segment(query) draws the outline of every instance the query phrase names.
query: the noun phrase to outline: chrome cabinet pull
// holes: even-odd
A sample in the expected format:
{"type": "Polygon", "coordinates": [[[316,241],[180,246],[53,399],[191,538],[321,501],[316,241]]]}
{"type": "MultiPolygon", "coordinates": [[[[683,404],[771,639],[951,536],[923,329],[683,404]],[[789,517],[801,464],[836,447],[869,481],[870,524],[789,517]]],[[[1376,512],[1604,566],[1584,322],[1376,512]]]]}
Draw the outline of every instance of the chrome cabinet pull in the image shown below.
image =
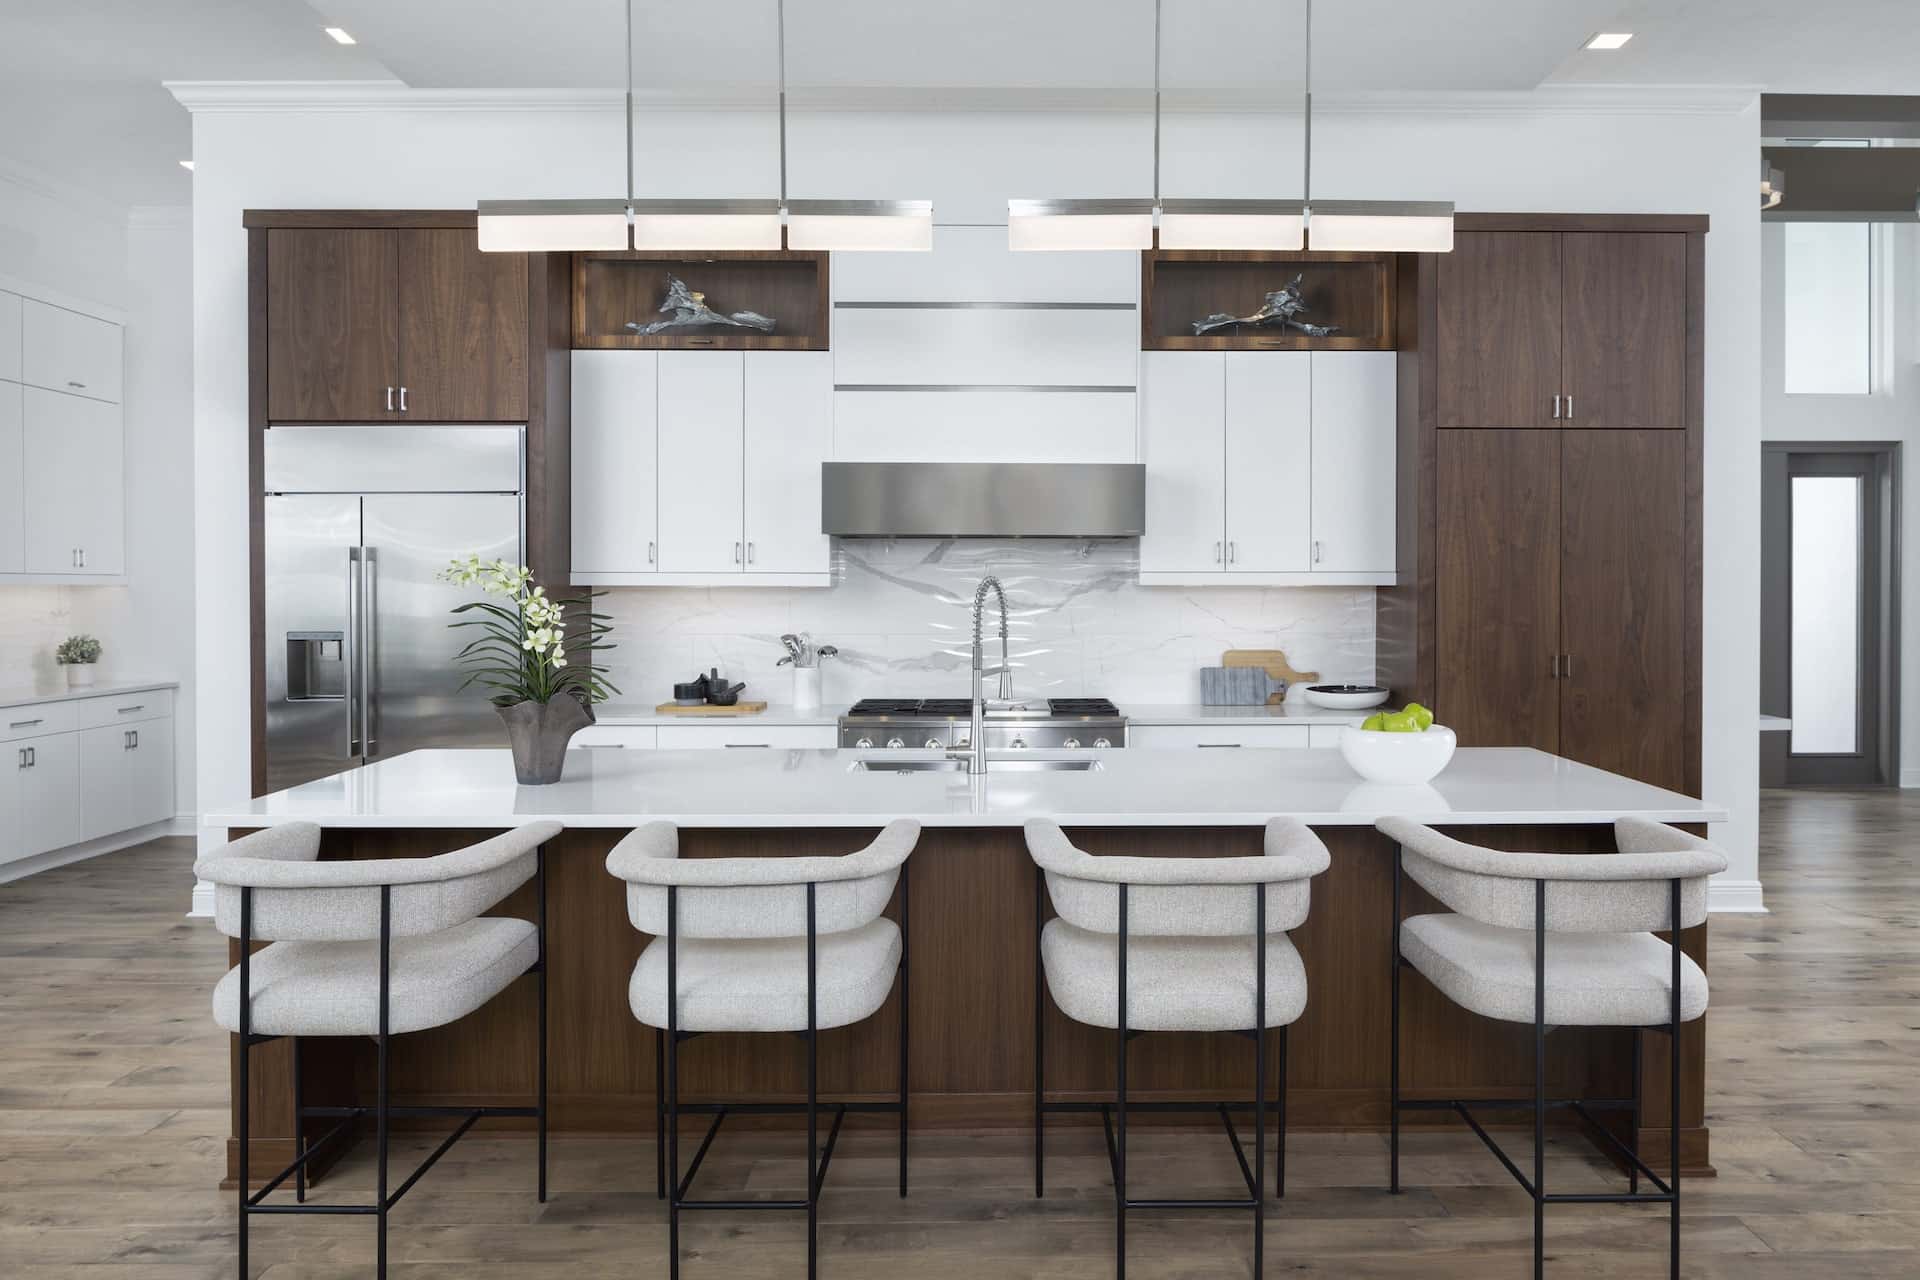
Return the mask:
{"type": "Polygon", "coordinates": [[[1228,559],[1229,563],[1237,563],[1237,541],[1228,541],[1228,559]]]}
{"type": "Polygon", "coordinates": [[[746,545],[746,559],[748,564],[753,564],[755,557],[755,543],[749,540],[746,545]]]}
{"type": "Polygon", "coordinates": [[[16,729],[35,726],[43,723],[43,718],[37,718],[15,722],[10,722],[9,729],[16,729]]]}
{"type": "Polygon", "coordinates": [[[385,410],[388,412],[394,412],[394,388],[390,386],[385,388],[385,410]]]}
{"type": "Polygon", "coordinates": [[[123,707],[117,709],[117,714],[128,714],[144,710],[144,704],[136,704],[131,706],[123,707]]]}
{"type": "Polygon", "coordinates": [[[1317,565],[1322,561],[1323,555],[1323,543],[1319,540],[1314,540],[1312,544],[1312,562],[1317,565]]]}
{"type": "Polygon", "coordinates": [[[68,380],[66,384],[70,387],[78,389],[84,389],[87,384],[78,381],[68,380]]]}
{"type": "Polygon", "coordinates": [[[1196,745],[1201,749],[1237,749],[1241,748],[1243,744],[1236,742],[1231,743],[1201,743],[1196,745]]]}
{"type": "Polygon", "coordinates": [[[37,750],[32,747],[24,748],[24,762],[23,767],[31,769],[37,766],[37,750]]]}
{"type": "Polygon", "coordinates": [[[742,563],[742,544],[736,541],[733,545],[733,559],[734,563],[738,564],[742,563]]]}
{"type": "Polygon", "coordinates": [[[1557,393],[1553,397],[1552,416],[1553,420],[1559,420],[1562,415],[1562,395],[1557,393]]]}
{"type": "Polygon", "coordinates": [[[771,744],[763,742],[755,743],[728,743],[722,744],[725,749],[765,749],[770,748],[771,744]]]}
{"type": "Polygon", "coordinates": [[[399,410],[404,413],[408,411],[408,388],[402,385],[399,389],[399,410]]]}
{"type": "Polygon", "coordinates": [[[1569,392],[1566,397],[1566,419],[1570,421],[1574,419],[1575,415],[1574,410],[1574,396],[1569,392]]]}
{"type": "Polygon", "coordinates": [[[648,544],[647,560],[649,564],[657,564],[657,543],[651,540],[648,544]]]}
{"type": "Polygon", "coordinates": [[[1563,654],[1561,658],[1562,674],[1563,678],[1572,678],[1571,654],[1563,654]]]}
{"type": "Polygon", "coordinates": [[[1224,563],[1224,543],[1216,540],[1215,549],[1215,557],[1216,563],[1224,563]]]}

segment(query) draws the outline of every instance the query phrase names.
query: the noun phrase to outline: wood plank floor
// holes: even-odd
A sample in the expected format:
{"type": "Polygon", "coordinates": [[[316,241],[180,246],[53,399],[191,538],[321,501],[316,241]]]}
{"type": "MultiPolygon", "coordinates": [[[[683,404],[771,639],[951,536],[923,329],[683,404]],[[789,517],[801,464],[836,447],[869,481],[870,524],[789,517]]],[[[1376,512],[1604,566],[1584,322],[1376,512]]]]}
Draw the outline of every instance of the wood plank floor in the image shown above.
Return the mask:
{"type": "MultiPolygon", "coordinates": [[[[1914,1277],[1920,1273],[1920,793],[1768,792],[1764,795],[1762,864],[1772,916],[1715,918],[1708,1108],[1719,1178],[1686,1184],[1685,1274],[1700,1277],[1914,1277]]],[[[9,1279],[232,1276],[232,1198],[215,1191],[227,1127],[225,1042],[206,1014],[225,948],[205,923],[183,920],[191,848],[171,839],[0,887],[0,1273],[9,1279]]],[[[1032,1199],[1029,1142],[1021,1135],[917,1142],[908,1201],[894,1196],[891,1139],[868,1131],[845,1136],[822,1204],[822,1273],[835,1277],[1104,1277],[1110,1274],[1112,1218],[1105,1160],[1091,1131],[1051,1142],[1048,1199],[1032,1199]]],[[[555,1142],[550,1203],[533,1202],[530,1144],[516,1137],[466,1139],[394,1213],[392,1248],[397,1278],[663,1275],[665,1216],[652,1194],[652,1149],[644,1142],[578,1139],[555,1142]]],[[[1468,1133],[1446,1131],[1408,1139],[1404,1196],[1385,1195],[1385,1142],[1376,1136],[1295,1133],[1289,1143],[1289,1194],[1268,1220],[1269,1274],[1353,1277],[1520,1277],[1527,1272],[1531,1205],[1468,1133]]],[[[1664,1216],[1649,1207],[1554,1208],[1548,1215],[1550,1273],[1566,1277],[1651,1277],[1664,1274],[1664,1216]]],[[[1245,1215],[1138,1213],[1130,1221],[1129,1267],[1136,1277],[1245,1277],[1250,1243],[1245,1215]]],[[[686,1280],[804,1275],[803,1223],[794,1215],[690,1216],[683,1231],[686,1280]]],[[[372,1226],[345,1219],[255,1220],[255,1274],[283,1280],[370,1275],[372,1226]]],[[[1218,1134],[1144,1133],[1132,1147],[1138,1194],[1235,1194],[1235,1166],[1218,1134]]],[[[796,1134],[725,1135],[702,1171],[701,1193],[798,1194],[801,1144],[796,1134]]],[[[1558,1189],[1601,1188],[1617,1181],[1586,1147],[1571,1139],[1550,1149],[1548,1182],[1558,1189]]],[[[368,1164],[356,1155],[320,1199],[364,1195],[368,1164]]]]}

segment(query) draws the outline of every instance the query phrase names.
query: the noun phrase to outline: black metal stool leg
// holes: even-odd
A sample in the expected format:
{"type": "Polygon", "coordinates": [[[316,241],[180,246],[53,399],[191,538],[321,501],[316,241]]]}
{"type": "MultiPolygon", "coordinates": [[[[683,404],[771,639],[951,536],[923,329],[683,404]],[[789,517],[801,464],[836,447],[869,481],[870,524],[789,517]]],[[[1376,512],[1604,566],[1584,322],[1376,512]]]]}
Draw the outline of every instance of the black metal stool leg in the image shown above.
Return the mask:
{"type": "Polygon", "coordinates": [[[1256,884],[1256,982],[1253,1036],[1255,1047],[1254,1143],[1252,1208],[1254,1221],[1253,1258],[1253,1280],[1262,1280],[1264,1269],[1265,1157],[1266,1085],[1267,988],[1266,883],[1256,884]]]}
{"type": "Polygon", "coordinates": [[[387,1274],[388,1240],[388,1185],[390,1082],[389,1071],[390,1049],[390,984],[391,890],[388,885],[381,888],[380,927],[376,1122],[377,1138],[377,1196],[376,1219],[377,1241],[377,1276],[384,1280],[387,1274]]]}
{"type": "Polygon", "coordinates": [[[1033,940],[1034,1030],[1035,1059],[1034,1072],[1034,1130],[1035,1198],[1044,1198],[1044,1106],[1045,1010],[1046,992],[1041,945],[1045,900],[1044,871],[1035,863],[1034,929],[1033,940]]]}
{"type": "Polygon", "coordinates": [[[1680,1044],[1682,1001],[1681,902],[1682,881],[1674,879],[1670,887],[1670,918],[1673,926],[1670,935],[1671,968],[1670,1014],[1670,1074],[1669,1147],[1670,1165],[1669,1184],[1672,1195],[1670,1206],[1670,1279],[1678,1280],[1680,1263],[1681,1097],[1681,1055],[1680,1044]]]}
{"type": "Polygon", "coordinates": [[[1389,941],[1389,954],[1391,985],[1390,1088],[1390,1194],[1398,1194],[1400,1190],[1400,1025],[1401,966],[1398,942],[1401,923],[1402,853],[1400,847],[1396,845],[1389,941]]]}
{"type": "Polygon", "coordinates": [[[536,1119],[537,1127],[537,1201],[544,1204],[547,1199],[548,1177],[548,994],[546,940],[546,884],[545,847],[543,843],[537,851],[536,920],[539,952],[536,993],[537,1007],[536,1119]]]}
{"type": "Polygon", "coordinates": [[[238,1148],[237,1191],[238,1213],[237,1231],[238,1273],[240,1280],[248,1280],[250,1168],[250,1072],[251,1004],[250,974],[252,887],[241,887],[241,924],[239,972],[237,1103],[238,1148]]]}
{"type": "Polygon", "coordinates": [[[663,1199],[666,1195],[666,1102],[664,1032],[656,1027],[654,1036],[656,1079],[656,1197],[663,1199]]]}
{"type": "Polygon", "coordinates": [[[300,1037],[290,1037],[293,1121],[294,1127],[294,1153],[296,1158],[295,1181],[296,1202],[304,1203],[306,1199],[306,1170],[304,1160],[307,1147],[304,1126],[304,1095],[301,1056],[302,1048],[300,1037]]]}
{"type": "Polygon", "coordinates": [[[1544,1280],[1544,1139],[1546,1106],[1545,1027],[1545,880],[1536,880],[1535,927],[1534,1105],[1533,1222],[1533,1268],[1535,1280],[1544,1280]]]}
{"type": "Polygon", "coordinates": [[[1275,1199],[1285,1199],[1286,1151],[1288,1128],[1288,1059],[1290,1026],[1283,1025],[1280,1029],[1278,1041],[1279,1065],[1277,1104],[1277,1142],[1275,1158],[1275,1199]]]}
{"type": "Polygon", "coordinates": [[[817,1131],[817,964],[816,901],[815,884],[809,882],[806,887],[807,941],[807,1058],[806,1071],[807,1089],[806,1112],[807,1144],[807,1227],[808,1234],[807,1273],[809,1280],[814,1280],[817,1274],[818,1160],[817,1131]]]}
{"type": "Polygon", "coordinates": [[[909,943],[909,906],[910,863],[902,863],[899,876],[900,910],[899,926],[902,944],[899,1043],[899,1057],[898,1180],[899,1196],[904,1199],[908,1192],[908,1120],[911,953],[909,943]]]}
{"type": "Polygon", "coordinates": [[[679,1280],[679,1214],[681,1197],[677,1146],[678,1124],[678,1079],[677,1066],[679,1042],[677,1016],[677,886],[668,886],[668,900],[668,991],[666,1046],[666,1086],[665,1109],[668,1184],[670,1280],[679,1280]]]}
{"type": "Polygon", "coordinates": [[[1127,1194],[1126,1185],[1127,1137],[1127,979],[1128,887],[1125,883],[1118,885],[1117,975],[1118,979],[1116,1048],[1116,1113],[1117,1143],[1115,1165],[1116,1224],[1115,1233],[1115,1280],[1125,1280],[1127,1194]]]}

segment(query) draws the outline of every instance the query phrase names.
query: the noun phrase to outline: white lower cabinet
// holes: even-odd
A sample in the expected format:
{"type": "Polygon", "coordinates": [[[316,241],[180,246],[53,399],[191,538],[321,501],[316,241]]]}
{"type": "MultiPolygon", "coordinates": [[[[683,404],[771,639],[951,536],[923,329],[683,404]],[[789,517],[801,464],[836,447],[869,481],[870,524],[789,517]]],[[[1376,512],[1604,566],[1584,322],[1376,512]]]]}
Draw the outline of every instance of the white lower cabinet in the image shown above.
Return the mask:
{"type": "Polygon", "coordinates": [[[162,689],[133,694],[94,695],[0,709],[0,865],[172,819],[175,815],[172,692],[162,689]]]}
{"type": "Polygon", "coordinates": [[[1129,726],[1128,747],[1151,748],[1190,748],[1223,749],[1246,748],[1277,749],[1309,748],[1312,744],[1310,726],[1300,725],[1236,724],[1230,722],[1217,725],[1161,725],[1129,726]]]}
{"type": "Polygon", "coordinates": [[[1141,452],[1146,465],[1146,533],[1140,541],[1140,581],[1146,585],[1392,585],[1395,581],[1396,361],[1395,352],[1232,352],[1146,352],[1142,367],[1141,452]]]}
{"type": "Polygon", "coordinates": [[[650,749],[656,746],[656,730],[651,726],[593,725],[576,733],[569,743],[569,748],[591,750],[650,749]]]}
{"type": "Polygon", "coordinates": [[[23,400],[24,389],[17,384],[0,381],[0,575],[25,573],[25,548],[26,544],[23,400]]]}
{"type": "Polygon", "coordinates": [[[13,741],[0,750],[11,751],[15,777],[15,825],[19,841],[3,860],[12,861],[78,842],[81,838],[81,806],[78,734],[67,733],[13,741]]]}
{"type": "Polygon", "coordinates": [[[832,368],[830,352],[577,351],[572,354],[572,582],[579,585],[748,586],[829,586],[831,541],[820,531],[820,468],[832,450],[832,368]]]}
{"type": "Polygon", "coordinates": [[[838,728],[831,724],[814,725],[758,726],[747,724],[689,724],[658,726],[656,742],[659,749],[750,749],[759,748],[830,749],[837,745],[838,728]]]}

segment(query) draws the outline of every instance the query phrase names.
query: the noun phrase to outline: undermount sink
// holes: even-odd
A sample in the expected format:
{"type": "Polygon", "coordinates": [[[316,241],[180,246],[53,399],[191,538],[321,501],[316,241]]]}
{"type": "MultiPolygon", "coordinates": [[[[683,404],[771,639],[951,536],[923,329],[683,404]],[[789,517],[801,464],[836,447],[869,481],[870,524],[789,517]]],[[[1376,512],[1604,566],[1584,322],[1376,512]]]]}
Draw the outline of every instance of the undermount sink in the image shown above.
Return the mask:
{"type": "MultiPolygon", "coordinates": [[[[1101,770],[1104,766],[1098,759],[988,759],[987,772],[1084,772],[1101,770]]],[[[966,773],[968,765],[967,759],[940,759],[880,760],[861,759],[853,764],[854,771],[890,773],[956,772],[966,773]]]]}

